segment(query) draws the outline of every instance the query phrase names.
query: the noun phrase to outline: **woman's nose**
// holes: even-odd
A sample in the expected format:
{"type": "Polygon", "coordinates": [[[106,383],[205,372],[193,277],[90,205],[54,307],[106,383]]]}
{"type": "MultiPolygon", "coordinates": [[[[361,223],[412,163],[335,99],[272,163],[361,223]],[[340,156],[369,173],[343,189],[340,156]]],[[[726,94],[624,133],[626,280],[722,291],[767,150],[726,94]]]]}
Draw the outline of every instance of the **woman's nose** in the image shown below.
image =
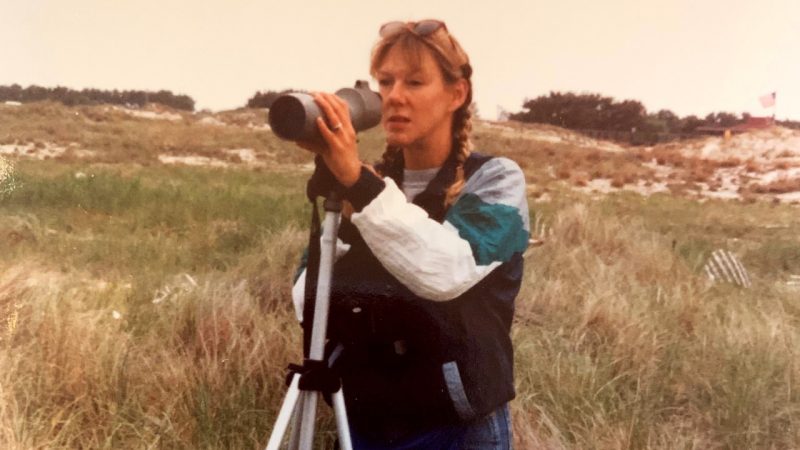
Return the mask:
{"type": "Polygon", "coordinates": [[[402,103],[405,97],[405,91],[401,83],[397,82],[392,84],[389,91],[385,97],[388,103],[402,103]]]}

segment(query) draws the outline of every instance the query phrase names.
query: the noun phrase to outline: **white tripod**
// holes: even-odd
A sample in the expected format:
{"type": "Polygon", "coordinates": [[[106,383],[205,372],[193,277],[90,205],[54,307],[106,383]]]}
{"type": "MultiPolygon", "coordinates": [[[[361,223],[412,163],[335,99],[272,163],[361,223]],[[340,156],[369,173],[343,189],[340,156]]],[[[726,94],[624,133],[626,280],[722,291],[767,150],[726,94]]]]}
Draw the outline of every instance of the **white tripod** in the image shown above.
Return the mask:
{"type": "MultiPolygon", "coordinates": [[[[338,230],[341,212],[341,202],[335,193],[331,193],[324,202],[325,216],[322,235],[313,324],[308,359],[303,366],[324,364],[324,350],[327,331],[331,282],[338,230]]],[[[267,446],[265,450],[278,450],[291,420],[293,428],[289,443],[289,450],[311,450],[313,443],[317,400],[320,392],[313,390],[300,390],[301,374],[294,373],[267,446]]],[[[337,427],[339,443],[342,450],[352,450],[349,428],[342,389],[340,388],[331,395],[337,427]]]]}

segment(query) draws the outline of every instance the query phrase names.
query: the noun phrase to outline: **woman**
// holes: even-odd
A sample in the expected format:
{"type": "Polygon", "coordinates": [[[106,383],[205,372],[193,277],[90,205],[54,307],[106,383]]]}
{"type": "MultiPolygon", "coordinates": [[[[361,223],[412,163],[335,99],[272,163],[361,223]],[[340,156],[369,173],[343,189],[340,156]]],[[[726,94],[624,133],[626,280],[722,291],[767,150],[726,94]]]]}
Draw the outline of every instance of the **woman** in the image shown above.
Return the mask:
{"type": "MultiPolygon", "coordinates": [[[[319,154],[344,191],[352,210],[342,222],[339,235],[342,242],[332,281],[329,337],[343,344],[345,350],[337,364],[342,380],[355,449],[510,449],[511,429],[508,402],[514,397],[512,348],[509,335],[515,299],[519,289],[529,226],[524,177],[518,166],[510,160],[470,152],[472,72],[468,57],[442,21],[429,20],[418,22],[394,22],[384,25],[372,54],[371,73],[378,81],[382,98],[382,121],[387,141],[385,154],[373,170],[359,160],[356,137],[345,102],[332,94],[313,94],[325,117],[317,123],[327,146],[300,145],[319,154]]],[[[304,281],[302,275],[292,292],[297,306],[302,301],[304,281]]]]}

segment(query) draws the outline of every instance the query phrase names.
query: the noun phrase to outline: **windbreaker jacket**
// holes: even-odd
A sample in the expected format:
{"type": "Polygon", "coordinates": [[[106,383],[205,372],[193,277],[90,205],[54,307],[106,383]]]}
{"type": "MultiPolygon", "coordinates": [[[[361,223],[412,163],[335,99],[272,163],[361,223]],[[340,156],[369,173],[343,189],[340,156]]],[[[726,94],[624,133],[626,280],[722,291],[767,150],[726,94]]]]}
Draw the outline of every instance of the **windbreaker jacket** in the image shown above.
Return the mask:
{"type": "MultiPolygon", "coordinates": [[[[335,264],[331,290],[329,338],[344,345],[344,353],[338,361],[350,423],[364,433],[385,436],[416,432],[439,425],[482,417],[514,397],[513,354],[510,337],[515,298],[519,291],[523,270],[523,253],[527,246],[530,229],[524,176],[517,164],[506,158],[472,154],[465,163],[466,184],[450,209],[443,208],[444,195],[455,174],[455,162],[449,159],[423,192],[409,202],[399,187],[402,174],[392,174],[382,180],[364,168],[358,182],[344,194],[357,211],[340,225],[340,256],[335,264]]],[[[296,301],[302,297],[303,276],[293,292],[296,301]]]]}

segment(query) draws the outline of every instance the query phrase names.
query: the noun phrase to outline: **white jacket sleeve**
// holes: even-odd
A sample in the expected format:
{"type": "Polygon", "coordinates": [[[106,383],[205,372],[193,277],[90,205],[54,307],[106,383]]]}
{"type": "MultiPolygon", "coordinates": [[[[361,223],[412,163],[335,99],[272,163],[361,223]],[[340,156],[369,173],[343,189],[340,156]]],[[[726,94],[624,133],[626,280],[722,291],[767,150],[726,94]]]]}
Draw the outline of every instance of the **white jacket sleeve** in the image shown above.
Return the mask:
{"type": "Polygon", "coordinates": [[[357,228],[373,253],[389,272],[419,297],[437,301],[454,299],[474,285],[502,262],[496,260],[487,265],[477,265],[469,242],[459,236],[458,230],[447,222],[440,223],[430,218],[422,208],[408,201],[391,178],[385,178],[386,188],[360,212],[352,215],[351,220],[357,228]]]}
{"type": "Polygon", "coordinates": [[[530,230],[524,175],[517,164],[506,158],[497,157],[486,162],[469,178],[456,201],[449,209],[443,223],[431,219],[421,207],[409,202],[391,178],[384,178],[385,188],[359,211],[350,218],[373,253],[387,270],[419,297],[437,301],[454,299],[475,285],[497,267],[517,253],[521,254],[526,249],[530,230]]]}

